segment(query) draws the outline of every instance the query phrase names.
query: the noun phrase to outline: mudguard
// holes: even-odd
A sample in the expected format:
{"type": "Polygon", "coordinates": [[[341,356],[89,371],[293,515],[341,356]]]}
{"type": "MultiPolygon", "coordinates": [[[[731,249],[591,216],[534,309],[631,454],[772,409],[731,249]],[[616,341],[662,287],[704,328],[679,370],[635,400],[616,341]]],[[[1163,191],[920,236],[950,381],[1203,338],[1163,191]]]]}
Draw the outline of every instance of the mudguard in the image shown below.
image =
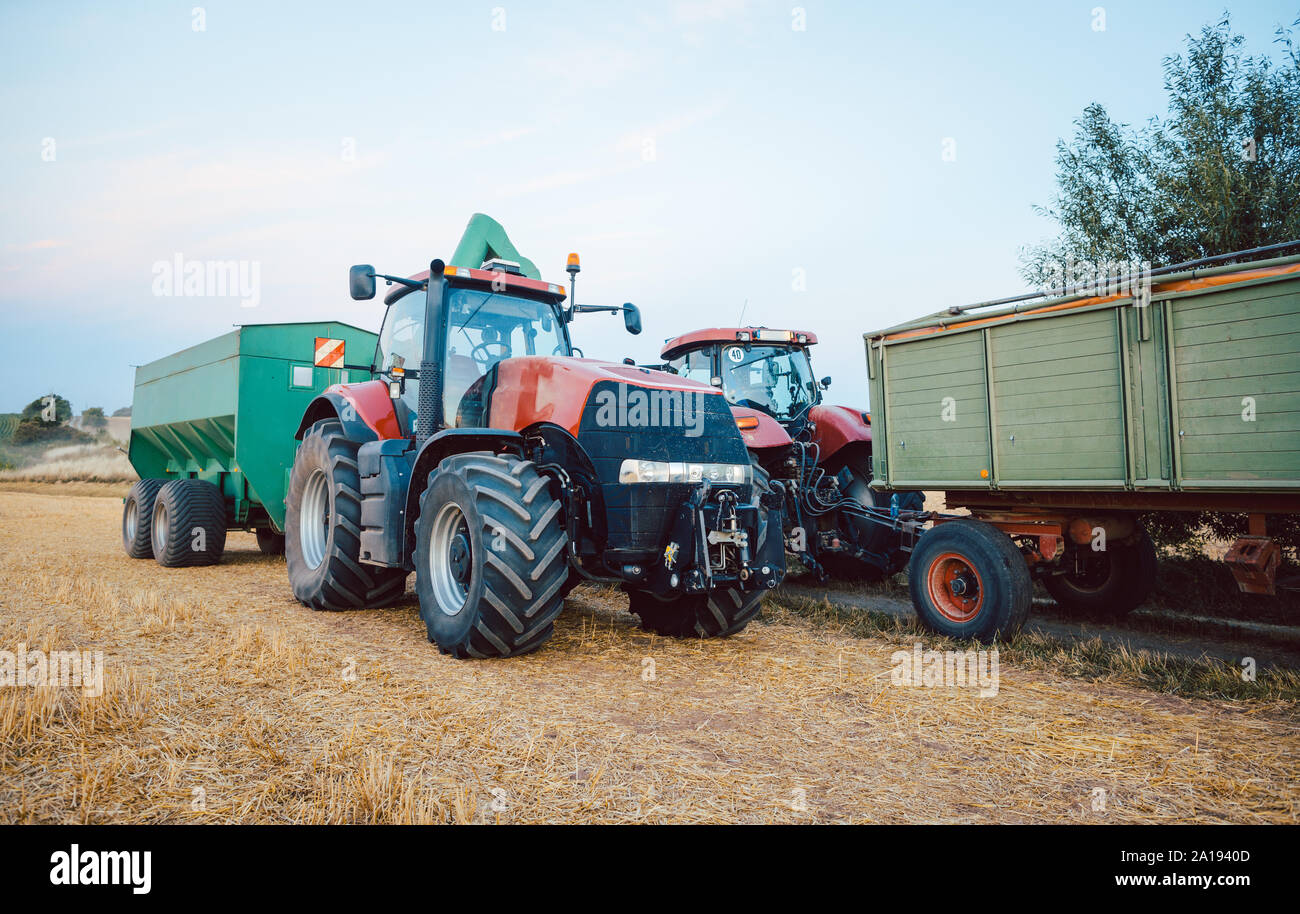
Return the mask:
{"type": "Polygon", "coordinates": [[[869,447],[872,440],[872,430],[861,411],[849,407],[820,405],[812,408],[809,413],[809,418],[817,426],[812,440],[819,446],[819,463],[824,464],[835,454],[847,445],[858,443],[866,443],[869,447]]]}
{"type": "Polygon", "coordinates": [[[329,387],[310,403],[294,436],[300,441],[310,425],[327,418],[338,418],[343,425],[345,433],[349,439],[361,443],[382,439],[399,438],[403,436],[387,386],[383,381],[375,380],[354,384],[340,384],[329,387]]]}

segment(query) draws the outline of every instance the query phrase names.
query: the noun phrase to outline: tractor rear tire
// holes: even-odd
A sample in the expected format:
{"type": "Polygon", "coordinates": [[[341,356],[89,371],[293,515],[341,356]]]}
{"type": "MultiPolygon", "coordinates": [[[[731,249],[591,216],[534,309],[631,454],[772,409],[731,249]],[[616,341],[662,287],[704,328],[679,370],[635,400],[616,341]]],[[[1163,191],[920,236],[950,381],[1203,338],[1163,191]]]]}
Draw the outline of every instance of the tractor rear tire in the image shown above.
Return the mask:
{"type": "Polygon", "coordinates": [[[429,476],[416,521],[416,588],[429,639],[444,653],[460,658],[512,657],[535,650],[551,637],[571,580],[567,551],[569,539],[561,515],[561,503],[552,495],[550,478],[539,471],[535,463],[512,456],[473,453],[447,457],[429,476]]]}
{"type": "Polygon", "coordinates": [[[742,630],[759,612],[766,590],[742,591],[735,588],[719,588],[708,593],[682,595],[665,600],[646,590],[629,589],[630,611],[639,618],[641,627],[645,630],[669,637],[686,638],[712,638],[729,636],[742,630]]]}
{"type": "Polygon", "coordinates": [[[1025,559],[1009,536],[990,524],[968,518],[938,524],[920,537],[910,560],[908,574],[912,601],[922,627],[942,635],[985,642],[1014,636],[1024,624],[1031,606],[1032,582],[1025,559]]]}
{"type": "MultiPolygon", "coordinates": [[[[1118,620],[1140,605],[1156,587],[1157,561],[1154,545],[1145,530],[1140,530],[1130,541],[1110,543],[1105,551],[1092,552],[1085,546],[1082,551],[1087,568],[1080,574],[1054,575],[1044,578],[1043,583],[1048,592],[1062,607],[1097,620],[1118,620]]],[[[1072,561],[1068,553],[1062,561],[1072,561]]]]}
{"type": "Polygon", "coordinates": [[[147,559],[154,557],[151,536],[151,524],[155,499],[159,491],[169,480],[156,478],[148,478],[137,481],[129,491],[124,501],[122,527],[123,547],[130,558],[147,559]]]}
{"type": "Polygon", "coordinates": [[[285,554],[285,545],[286,539],[284,534],[275,533],[271,528],[257,528],[256,533],[257,542],[260,552],[265,555],[276,556],[285,554]]]}
{"type": "Polygon", "coordinates": [[[218,564],[223,554],[227,530],[227,516],[225,499],[217,485],[200,479],[184,478],[169,481],[159,489],[155,499],[150,525],[151,546],[155,560],[163,567],[192,567],[218,564]]]}
{"type": "MultiPolygon", "coordinates": [[[[900,511],[921,511],[924,506],[924,494],[919,491],[885,492],[870,488],[872,473],[870,458],[847,461],[845,465],[853,477],[844,494],[855,499],[865,507],[889,511],[892,495],[898,495],[900,511]]],[[[873,583],[884,579],[886,569],[852,555],[828,551],[815,556],[831,578],[862,583],[873,583]]],[[[866,519],[849,515],[838,515],[837,524],[842,528],[851,526],[863,548],[876,554],[887,555],[899,547],[899,533],[885,526],[866,519]]]]}
{"type": "Polygon", "coordinates": [[[357,456],[358,444],[347,438],[337,418],[317,421],[305,434],[295,456],[286,503],[285,544],[286,564],[294,597],[316,610],[341,610],[390,605],[403,595],[408,572],[404,569],[382,567],[360,563],[361,495],[357,456]]]}

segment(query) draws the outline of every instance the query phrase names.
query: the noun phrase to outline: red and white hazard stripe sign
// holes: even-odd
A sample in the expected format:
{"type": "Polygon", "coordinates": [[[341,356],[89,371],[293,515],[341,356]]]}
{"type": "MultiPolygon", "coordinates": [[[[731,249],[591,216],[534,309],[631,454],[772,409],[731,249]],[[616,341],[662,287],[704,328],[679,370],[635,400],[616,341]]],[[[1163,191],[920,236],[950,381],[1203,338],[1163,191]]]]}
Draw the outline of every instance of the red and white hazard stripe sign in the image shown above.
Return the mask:
{"type": "Polygon", "coordinates": [[[345,344],[344,340],[317,337],[315,341],[315,355],[314,364],[319,367],[335,368],[342,367],[344,362],[345,344]]]}

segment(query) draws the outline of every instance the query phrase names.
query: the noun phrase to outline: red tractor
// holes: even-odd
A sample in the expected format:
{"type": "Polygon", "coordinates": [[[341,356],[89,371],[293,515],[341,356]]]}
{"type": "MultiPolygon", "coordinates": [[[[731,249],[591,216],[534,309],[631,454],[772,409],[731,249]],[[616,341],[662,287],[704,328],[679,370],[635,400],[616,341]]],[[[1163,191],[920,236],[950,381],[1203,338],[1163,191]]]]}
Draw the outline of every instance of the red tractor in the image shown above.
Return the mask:
{"type": "Polygon", "coordinates": [[[534,650],[549,638],[567,592],[583,579],[619,584],[630,594],[630,607],[648,630],[674,636],[724,636],[740,630],[757,612],[762,598],[785,574],[780,528],[781,500],[757,488],[744,442],[722,394],[708,385],[645,368],[574,357],[569,328],[576,315],[592,311],[622,312],[628,332],[641,331],[636,307],[575,304],[571,295],[579,260],[570,255],[570,304],[563,286],[541,280],[493,220],[477,214],[449,265],[434,259],[429,270],[407,278],[378,274],[370,265],[351,268],[352,298],[372,299],[379,278],[393,286],[372,364],[368,381],[333,386],[313,402],[302,417],[286,503],[286,558],[294,596],[316,609],[344,609],[388,602],[400,595],[411,570],[429,639],[454,657],[512,656],[534,650]]]}
{"type": "Polygon", "coordinates": [[[723,391],[756,467],[758,482],[783,494],[786,546],[819,576],[871,581],[901,569],[908,559],[900,544],[899,520],[923,509],[922,492],[882,492],[872,489],[872,433],[869,414],[856,408],[823,404],[821,392],[831,384],[831,377],[815,380],[808,351],[818,340],[811,332],[752,327],[706,328],[668,340],[661,350],[665,370],[723,391]]]}

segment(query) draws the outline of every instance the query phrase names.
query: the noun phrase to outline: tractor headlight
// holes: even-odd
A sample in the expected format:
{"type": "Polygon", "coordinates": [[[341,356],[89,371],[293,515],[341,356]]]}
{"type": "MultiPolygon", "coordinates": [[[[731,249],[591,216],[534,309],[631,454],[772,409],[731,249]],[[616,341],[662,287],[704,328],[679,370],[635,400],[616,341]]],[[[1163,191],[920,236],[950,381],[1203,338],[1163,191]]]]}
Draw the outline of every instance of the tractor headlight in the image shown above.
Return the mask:
{"type": "Polygon", "coordinates": [[[705,481],[716,484],[749,484],[752,478],[751,464],[734,464],[650,461],[627,458],[620,465],[619,482],[625,484],[648,483],[697,483],[705,481]]]}

